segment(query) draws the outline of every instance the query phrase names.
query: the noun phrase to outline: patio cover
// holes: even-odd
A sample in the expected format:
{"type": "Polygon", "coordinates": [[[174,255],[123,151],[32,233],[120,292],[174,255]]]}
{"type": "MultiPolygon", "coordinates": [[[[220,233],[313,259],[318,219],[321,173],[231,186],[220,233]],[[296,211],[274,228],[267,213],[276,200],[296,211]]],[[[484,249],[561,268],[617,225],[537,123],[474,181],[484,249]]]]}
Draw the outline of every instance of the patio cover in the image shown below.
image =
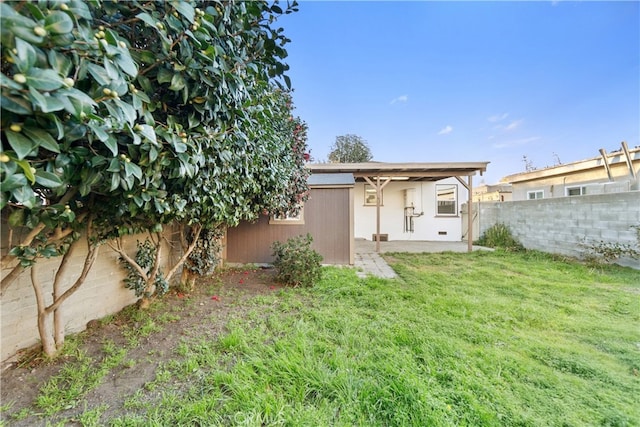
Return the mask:
{"type": "Polygon", "coordinates": [[[473,231],[471,210],[472,204],[472,176],[478,173],[482,176],[489,162],[460,162],[412,163],[398,163],[366,162],[364,163],[330,163],[312,164],[307,166],[313,174],[344,173],[352,173],[356,181],[366,182],[374,187],[377,193],[376,217],[376,252],[380,251],[380,209],[381,191],[387,184],[393,180],[426,181],[436,181],[451,177],[455,177],[468,191],[468,204],[469,208],[468,223],[468,251],[472,252],[473,231]],[[466,181],[461,177],[467,177],[466,181]]]}

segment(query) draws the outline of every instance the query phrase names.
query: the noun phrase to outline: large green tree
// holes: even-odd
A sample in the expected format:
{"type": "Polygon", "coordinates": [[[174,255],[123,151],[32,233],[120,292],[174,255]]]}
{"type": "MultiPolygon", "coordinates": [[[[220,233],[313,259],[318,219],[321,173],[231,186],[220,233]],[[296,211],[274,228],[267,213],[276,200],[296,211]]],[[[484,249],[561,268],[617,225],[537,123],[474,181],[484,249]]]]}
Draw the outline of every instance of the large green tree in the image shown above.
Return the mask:
{"type": "Polygon", "coordinates": [[[1,109],[2,144],[0,174],[2,215],[8,222],[8,253],[2,258],[3,290],[25,269],[30,269],[39,309],[39,327],[45,353],[53,354],[65,340],[58,308],[83,282],[97,256],[100,243],[109,240],[143,285],[136,289],[144,298],[152,295],[157,285],[167,283],[195,248],[203,230],[254,219],[263,212],[286,212],[306,197],[306,124],[293,116],[283,47],[288,41],[281,28],[273,27],[279,14],[295,11],[295,3],[284,8],[264,2],[190,1],[69,1],[5,1],[0,4],[2,39],[1,109]],[[184,244],[182,257],[165,271],[159,271],[160,232],[164,224],[178,224],[184,244]],[[53,283],[54,302],[46,306],[37,272],[38,259],[60,256],[61,262],[53,283]],[[150,263],[124,251],[118,237],[142,231],[150,232],[152,259],[150,263]],[[83,268],[70,288],[62,289],[62,280],[82,233],[87,236],[89,250],[83,268]],[[54,318],[53,337],[45,324],[51,313],[54,318]]]}
{"type": "Polygon", "coordinates": [[[366,141],[362,137],[352,134],[337,136],[334,144],[331,146],[328,158],[330,163],[351,163],[366,162],[370,161],[373,157],[372,153],[366,141]]]}

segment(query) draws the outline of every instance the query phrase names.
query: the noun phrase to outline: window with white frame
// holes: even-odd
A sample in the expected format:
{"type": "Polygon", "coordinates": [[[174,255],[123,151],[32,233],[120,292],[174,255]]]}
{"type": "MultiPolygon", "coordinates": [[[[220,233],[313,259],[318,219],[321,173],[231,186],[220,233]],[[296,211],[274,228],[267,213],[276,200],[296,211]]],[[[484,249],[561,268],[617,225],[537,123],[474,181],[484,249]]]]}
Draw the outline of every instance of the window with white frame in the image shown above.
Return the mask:
{"type": "Polygon", "coordinates": [[[436,202],[437,208],[436,215],[443,215],[448,216],[457,215],[457,184],[436,184],[436,202]]]}
{"type": "Polygon", "coordinates": [[[571,187],[566,187],[565,190],[565,195],[568,196],[576,196],[585,195],[587,191],[585,186],[573,186],[571,187]]]}
{"type": "Polygon", "coordinates": [[[542,190],[535,190],[533,191],[528,191],[527,194],[527,198],[528,200],[543,199],[544,197],[544,191],[542,190]]]}
{"type": "MultiPolygon", "coordinates": [[[[375,187],[368,184],[364,184],[364,206],[377,206],[377,192],[375,187]]],[[[383,206],[383,190],[381,190],[380,193],[381,194],[380,201],[380,205],[383,206]]]]}
{"type": "Polygon", "coordinates": [[[300,205],[297,212],[288,212],[283,215],[274,215],[270,217],[269,224],[272,225],[304,225],[304,205],[300,205]]]}

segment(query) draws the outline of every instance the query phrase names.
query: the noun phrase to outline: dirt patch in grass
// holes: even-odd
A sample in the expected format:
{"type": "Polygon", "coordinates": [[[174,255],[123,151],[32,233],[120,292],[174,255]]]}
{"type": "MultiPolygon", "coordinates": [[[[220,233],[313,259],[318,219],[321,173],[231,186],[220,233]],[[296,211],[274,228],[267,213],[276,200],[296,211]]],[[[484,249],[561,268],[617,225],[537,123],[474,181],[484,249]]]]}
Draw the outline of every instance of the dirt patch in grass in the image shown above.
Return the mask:
{"type": "Polygon", "coordinates": [[[204,336],[214,340],[224,332],[228,319],[242,315],[252,309],[252,305],[246,302],[254,296],[277,292],[282,286],[274,281],[274,269],[258,268],[223,270],[199,282],[195,289],[188,292],[173,290],[162,298],[146,313],[140,313],[136,306],[127,307],[120,313],[105,319],[89,322],[87,330],[67,339],[72,350],[54,360],[44,360],[36,348],[23,351],[12,365],[3,369],[1,376],[2,421],[11,426],[30,426],[63,420],[72,422],[85,411],[104,406],[103,419],[108,419],[125,411],[126,400],[155,379],[156,370],[176,357],[176,349],[182,341],[195,336],[204,336]],[[106,347],[113,349],[126,349],[126,355],[116,366],[108,370],[98,386],[79,396],[76,402],[69,403],[71,407],[47,416],[44,409],[36,403],[42,387],[60,372],[67,365],[76,363],[81,359],[98,367],[108,355],[106,347]]]}

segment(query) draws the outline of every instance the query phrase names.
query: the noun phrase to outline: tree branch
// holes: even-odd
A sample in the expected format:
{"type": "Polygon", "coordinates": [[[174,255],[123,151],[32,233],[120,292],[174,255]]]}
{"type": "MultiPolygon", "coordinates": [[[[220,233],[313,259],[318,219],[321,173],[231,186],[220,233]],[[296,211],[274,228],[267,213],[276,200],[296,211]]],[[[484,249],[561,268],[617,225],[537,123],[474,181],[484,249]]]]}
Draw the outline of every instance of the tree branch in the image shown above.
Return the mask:
{"type": "Polygon", "coordinates": [[[83,284],[87,276],[97,257],[99,250],[99,246],[90,246],[90,249],[85,260],[81,274],[73,285],[68,289],[52,304],[46,308],[47,314],[55,310],[69,297],[83,284]]]}
{"type": "MultiPolygon", "coordinates": [[[[57,227],[53,235],[48,238],[47,243],[51,243],[55,241],[60,240],[72,233],[74,230],[71,228],[67,228],[63,230],[61,227],[57,227]]],[[[84,212],[77,216],[75,221],[79,223],[83,222],[87,216],[89,212],[84,212]]]]}
{"type": "Polygon", "coordinates": [[[171,278],[176,272],[181,265],[185,262],[188,257],[193,251],[198,241],[199,236],[202,230],[202,224],[197,224],[193,226],[193,239],[191,243],[183,254],[179,260],[167,274],[165,279],[169,282],[171,278]]]}
{"type": "MultiPolygon", "coordinates": [[[[40,223],[35,227],[34,227],[18,246],[29,246],[41,231],[47,227],[44,223],[40,223]]],[[[3,256],[1,262],[2,264],[6,264],[16,258],[14,255],[8,255],[3,256]]]]}
{"type": "Polygon", "coordinates": [[[179,234],[181,246],[183,252],[186,251],[189,245],[185,235],[184,228],[185,227],[181,227],[180,230],[179,234]]]}
{"type": "MultiPolygon", "coordinates": [[[[88,253],[85,259],[82,271],[76,282],[53,302],[50,306],[46,308],[47,314],[55,310],[70,296],[83,284],[97,257],[99,250],[99,246],[91,244],[90,239],[92,231],[92,225],[93,217],[90,217],[87,224],[86,236],[88,248],[88,253]]],[[[65,257],[70,252],[72,252],[72,248],[78,244],[77,240],[72,246],[65,256],[62,261],[65,265],[61,265],[58,271],[59,274],[60,269],[66,268],[66,263],[70,258],[65,257]]],[[[54,287],[58,278],[58,274],[56,274],[56,282],[54,282],[54,287]]]]}
{"type": "Polygon", "coordinates": [[[156,251],[154,265],[149,275],[149,284],[153,284],[159,270],[161,254],[161,245],[162,239],[160,233],[156,233],[157,243],[152,237],[151,239],[156,247],[156,251]]]}
{"type": "Polygon", "coordinates": [[[119,238],[115,240],[116,242],[116,246],[109,242],[106,243],[127,262],[131,267],[135,269],[142,278],[146,281],[148,280],[148,276],[142,267],[123,250],[121,239],[123,238],[119,238]]]}
{"type": "MultiPolygon", "coordinates": [[[[29,233],[22,241],[18,246],[29,246],[38,235],[46,228],[45,224],[41,222],[29,232],[29,233]]],[[[62,204],[66,204],[73,196],[77,191],[75,188],[67,193],[62,197],[58,203],[62,204]]],[[[3,256],[0,262],[1,264],[5,264],[11,262],[16,257],[8,254],[3,256]]]]}
{"type": "Polygon", "coordinates": [[[12,284],[21,273],[24,269],[20,263],[17,263],[13,268],[7,275],[3,277],[0,283],[0,296],[4,293],[7,288],[12,284]]]}
{"type": "Polygon", "coordinates": [[[54,301],[57,295],[57,289],[65,273],[67,268],[73,252],[77,246],[74,242],[70,247],[68,251],[63,255],[62,260],[59,266],[55,275],[53,284],[54,288],[54,301]]]}

